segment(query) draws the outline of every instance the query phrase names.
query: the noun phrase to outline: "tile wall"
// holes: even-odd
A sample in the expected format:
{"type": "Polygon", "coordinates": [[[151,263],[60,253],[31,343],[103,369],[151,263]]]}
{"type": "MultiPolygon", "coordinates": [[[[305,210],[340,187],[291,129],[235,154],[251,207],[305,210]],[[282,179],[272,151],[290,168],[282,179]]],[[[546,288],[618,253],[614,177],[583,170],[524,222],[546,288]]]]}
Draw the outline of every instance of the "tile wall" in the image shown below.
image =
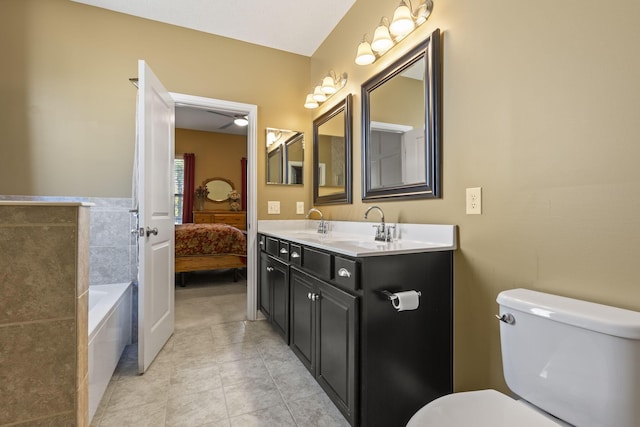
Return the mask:
{"type": "Polygon", "coordinates": [[[0,200],[0,308],[0,425],[24,423],[31,425],[73,425],[84,426],[88,425],[87,346],[87,308],[89,267],[89,208],[78,203],[4,202],[0,200]]]}

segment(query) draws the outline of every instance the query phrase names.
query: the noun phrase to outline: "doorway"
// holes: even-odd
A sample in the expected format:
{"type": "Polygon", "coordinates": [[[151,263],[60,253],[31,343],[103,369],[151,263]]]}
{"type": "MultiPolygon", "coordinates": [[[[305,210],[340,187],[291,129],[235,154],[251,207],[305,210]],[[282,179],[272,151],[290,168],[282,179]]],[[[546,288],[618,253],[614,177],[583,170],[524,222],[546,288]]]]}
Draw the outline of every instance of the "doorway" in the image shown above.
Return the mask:
{"type": "Polygon", "coordinates": [[[257,171],[255,166],[257,162],[257,105],[247,104],[196,96],[174,93],[169,93],[177,105],[213,110],[220,110],[246,116],[249,122],[247,129],[247,181],[247,314],[247,320],[257,320],[257,261],[256,257],[257,233],[257,171]]]}

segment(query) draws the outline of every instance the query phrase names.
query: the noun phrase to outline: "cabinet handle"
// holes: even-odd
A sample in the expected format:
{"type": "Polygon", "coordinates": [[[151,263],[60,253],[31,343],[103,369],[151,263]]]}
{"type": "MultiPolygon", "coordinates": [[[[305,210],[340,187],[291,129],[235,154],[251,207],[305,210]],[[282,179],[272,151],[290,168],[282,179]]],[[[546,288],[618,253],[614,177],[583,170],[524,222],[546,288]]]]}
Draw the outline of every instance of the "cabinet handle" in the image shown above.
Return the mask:
{"type": "Polygon", "coordinates": [[[267,272],[271,272],[275,269],[274,268],[269,266],[266,268],[267,272]]]}
{"type": "Polygon", "coordinates": [[[350,278],[351,277],[351,273],[345,268],[340,268],[338,271],[338,275],[339,277],[343,277],[350,278]]]}
{"type": "Polygon", "coordinates": [[[281,254],[287,254],[288,252],[288,250],[284,248],[281,248],[280,251],[281,254]]]}
{"type": "Polygon", "coordinates": [[[298,253],[294,251],[294,252],[291,253],[291,258],[298,258],[300,257],[300,253],[299,255],[298,253]]]}

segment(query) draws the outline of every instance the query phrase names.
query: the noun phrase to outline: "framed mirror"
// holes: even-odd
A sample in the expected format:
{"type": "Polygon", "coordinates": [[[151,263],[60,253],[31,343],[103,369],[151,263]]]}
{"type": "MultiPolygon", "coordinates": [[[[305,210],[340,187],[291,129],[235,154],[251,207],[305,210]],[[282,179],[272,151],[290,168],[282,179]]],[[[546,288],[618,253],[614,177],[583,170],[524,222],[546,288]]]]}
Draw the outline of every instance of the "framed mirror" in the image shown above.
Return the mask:
{"type": "Polygon", "coordinates": [[[203,181],[202,185],[206,187],[209,192],[207,198],[209,201],[219,203],[228,201],[228,193],[235,189],[233,183],[229,180],[225,178],[219,177],[214,178],[210,178],[203,181]]]}
{"type": "Polygon", "coordinates": [[[383,198],[441,198],[441,56],[440,33],[437,28],[428,38],[378,74],[362,84],[363,189],[362,200],[377,200],[383,198]]]}
{"type": "Polygon", "coordinates": [[[313,176],[314,204],[318,205],[325,204],[347,204],[352,202],[352,170],[351,163],[352,135],[352,95],[348,94],[346,98],[313,121],[313,176]]]}
{"type": "Polygon", "coordinates": [[[266,128],[266,157],[267,161],[266,174],[266,180],[267,184],[278,184],[299,185],[303,185],[304,159],[304,137],[303,132],[272,128],[266,128]]]}

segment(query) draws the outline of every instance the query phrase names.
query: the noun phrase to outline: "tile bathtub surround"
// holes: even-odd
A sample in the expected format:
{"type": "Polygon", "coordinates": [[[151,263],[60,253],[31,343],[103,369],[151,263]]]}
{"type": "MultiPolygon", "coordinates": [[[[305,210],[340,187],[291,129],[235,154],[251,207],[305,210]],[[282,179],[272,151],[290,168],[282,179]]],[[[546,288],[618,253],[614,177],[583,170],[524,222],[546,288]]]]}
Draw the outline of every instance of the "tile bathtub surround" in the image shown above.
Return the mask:
{"type": "Polygon", "coordinates": [[[133,281],[137,275],[136,242],[130,231],[135,227],[135,217],[130,211],[132,204],[131,198],[89,198],[90,202],[94,204],[91,209],[90,228],[91,232],[89,248],[90,254],[90,272],[89,281],[90,285],[99,285],[129,282],[133,281]]]}
{"type": "Polygon", "coordinates": [[[0,307],[0,425],[26,422],[35,425],[87,425],[86,405],[87,379],[86,355],[87,327],[86,315],[88,267],[86,255],[88,251],[88,207],[67,201],[33,200],[29,202],[0,200],[0,307]]]}
{"type": "Polygon", "coordinates": [[[126,350],[91,425],[97,427],[129,425],[152,426],[348,426],[346,421],[313,378],[282,340],[265,321],[245,321],[246,303],[246,282],[232,283],[228,275],[222,275],[221,281],[215,280],[215,285],[207,284],[203,274],[192,276],[188,288],[176,290],[176,331],[146,374],[138,376],[136,370],[137,346],[129,346],[126,350]]]}

